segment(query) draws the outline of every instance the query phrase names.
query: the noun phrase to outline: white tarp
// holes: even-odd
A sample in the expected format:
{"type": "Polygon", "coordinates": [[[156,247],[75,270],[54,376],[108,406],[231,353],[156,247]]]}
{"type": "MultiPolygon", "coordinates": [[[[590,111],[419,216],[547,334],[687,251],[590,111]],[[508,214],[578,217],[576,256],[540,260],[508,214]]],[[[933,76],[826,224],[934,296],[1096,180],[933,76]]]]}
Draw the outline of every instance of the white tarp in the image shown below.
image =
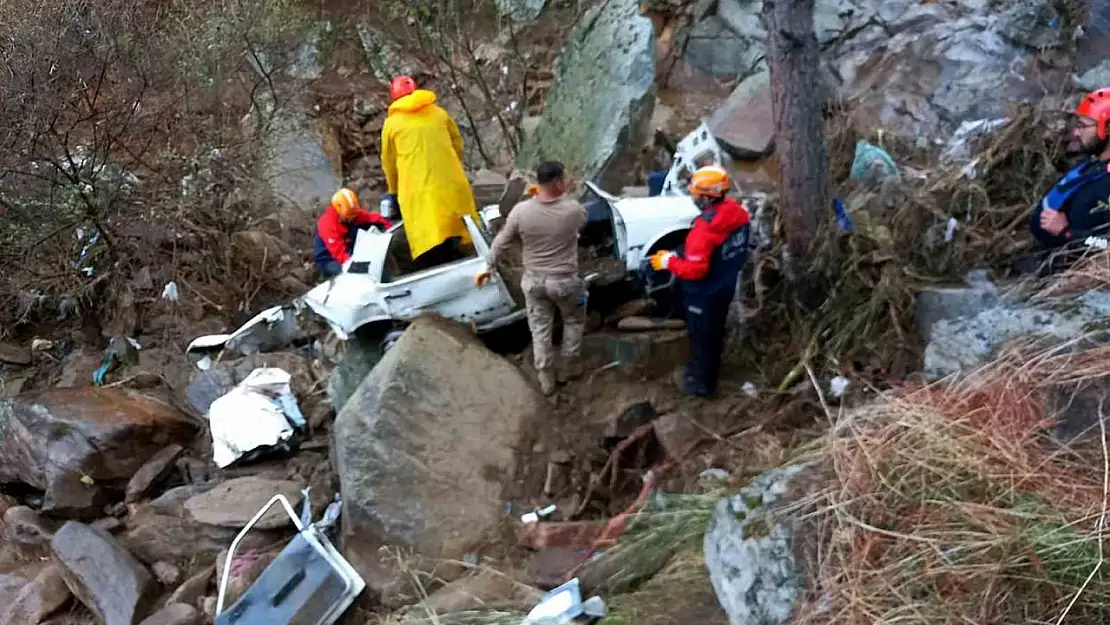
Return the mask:
{"type": "Polygon", "coordinates": [[[213,402],[209,410],[208,416],[213,443],[213,457],[218,467],[224,468],[252,450],[275,446],[291,438],[296,427],[303,427],[305,422],[292,391],[290,374],[279,368],[260,368],[255,370],[237,386],[213,402]]]}

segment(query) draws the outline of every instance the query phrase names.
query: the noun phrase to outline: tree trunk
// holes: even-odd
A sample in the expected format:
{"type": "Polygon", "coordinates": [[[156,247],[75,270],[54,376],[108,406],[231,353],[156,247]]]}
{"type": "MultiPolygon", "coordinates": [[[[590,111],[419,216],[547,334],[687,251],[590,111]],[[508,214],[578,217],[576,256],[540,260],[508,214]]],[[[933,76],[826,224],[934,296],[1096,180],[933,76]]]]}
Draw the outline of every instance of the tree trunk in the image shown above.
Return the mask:
{"type": "Polygon", "coordinates": [[[800,269],[806,267],[820,221],[831,209],[827,147],[822,114],[824,90],[821,83],[819,53],[813,25],[814,0],[764,0],[763,18],[768,34],[767,54],[770,70],[772,98],[775,122],[775,147],[780,165],[780,203],[791,264],[800,269]]]}

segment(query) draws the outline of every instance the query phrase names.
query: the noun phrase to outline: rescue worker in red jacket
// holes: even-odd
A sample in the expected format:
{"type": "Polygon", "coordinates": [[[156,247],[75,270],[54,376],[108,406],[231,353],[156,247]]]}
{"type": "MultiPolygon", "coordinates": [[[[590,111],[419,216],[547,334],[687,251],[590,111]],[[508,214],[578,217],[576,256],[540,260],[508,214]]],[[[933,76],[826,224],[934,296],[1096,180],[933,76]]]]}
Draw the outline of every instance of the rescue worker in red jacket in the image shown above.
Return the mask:
{"type": "Polygon", "coordinates": [[[317,222],[314,257],[316,266],[323,277],[328,278],[335,276],[342,272],[342,266],[350,257],[353,250],[358,230],[377,227],[384,231],[389,229],[392,225],[390,221],[380,215],[361,208],[356,193],[350,189],[342,188],[335,193],[327,209],[317,222]]]}
{"type": "Polygon", "coordinates": [[[686,313],[686,324],[691,343],[691,356],[685,368],[682,387],[688,395],[707,397],[716,394],[728,312],[747,254],[750,221],[748,211],[736,200],[726,197],[730,184],[728,174],[721,167],[711,166],[699,169],[692,174],[689,190],[701,213],[696,219],[680,252],[661,250],[650,258],[651,269],[668,271],[680,281],[686,313]]]}

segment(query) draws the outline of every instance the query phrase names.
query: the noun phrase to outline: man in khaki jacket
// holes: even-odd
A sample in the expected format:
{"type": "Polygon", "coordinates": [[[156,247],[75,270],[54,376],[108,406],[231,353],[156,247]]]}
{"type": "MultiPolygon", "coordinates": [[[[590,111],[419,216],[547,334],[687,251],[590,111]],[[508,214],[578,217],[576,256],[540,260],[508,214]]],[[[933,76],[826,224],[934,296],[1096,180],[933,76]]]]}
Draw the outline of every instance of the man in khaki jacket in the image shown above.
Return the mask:
{"type": "Polygon", "coordinates": [[[564,166],[557,162],[546,162],[537,167],[536,176],[539,188],[535,196],[516,205],[511,211],[504,226],[492,243],[487,269],[475,278],[479,288],[489,280],[491,269],[512,242],[520,239],[523,249],[523,274],[520,287],[524,294],[528,322],[533,341],[534,363],[544,395],[551,395],[556,387],[555,357],[552,341],[556,308],[562,317],[563,329],[561,373],[568,377],[576,376],[580,367],[578,360],[586,319],[586,285],[578,273],[578,233],[587,223],[587,212],[580,203],[565,196],[568,189],[564,166]]]}

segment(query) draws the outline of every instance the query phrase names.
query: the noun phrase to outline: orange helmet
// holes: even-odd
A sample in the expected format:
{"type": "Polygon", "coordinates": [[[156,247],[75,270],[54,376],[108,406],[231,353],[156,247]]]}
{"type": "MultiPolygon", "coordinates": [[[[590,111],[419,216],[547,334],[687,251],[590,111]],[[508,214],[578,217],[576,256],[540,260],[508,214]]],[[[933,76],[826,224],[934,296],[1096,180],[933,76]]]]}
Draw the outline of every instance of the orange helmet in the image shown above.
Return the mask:
{"type": "Polygon", "coordinates": [[[359,201],[357,195],[354,191],[347,188],[342,188],[333,195],[330,206],[334,207],[340,218],[345,221],[351,219],[360,208],[359,201]]]}
{"type": "Polygon", "coordinates": [[[1110,88],[1102,88],[1087,94],[1080,102],[1075,112],[1076,115],[1090,118],[1096,121],[1098,137],[1103,140],[1108,138],[1107,122],[1110,122],[1110,88]]]}
{"type": "Polygon", "coordinates": [[[730,188],[729,176],[726,171],[718,166],[707,166],[698,169],[692,174],[688,190],[693,195],[707,196],[717,198],[723,198],[730,188]]]}
{"type": "Polygon", "coordinates": [[[395,101],[414,92],[417,88],[415,80],[409,76],[398,76],[393,79],[390,86],[390,91],[391,99],[395,101]]]}

